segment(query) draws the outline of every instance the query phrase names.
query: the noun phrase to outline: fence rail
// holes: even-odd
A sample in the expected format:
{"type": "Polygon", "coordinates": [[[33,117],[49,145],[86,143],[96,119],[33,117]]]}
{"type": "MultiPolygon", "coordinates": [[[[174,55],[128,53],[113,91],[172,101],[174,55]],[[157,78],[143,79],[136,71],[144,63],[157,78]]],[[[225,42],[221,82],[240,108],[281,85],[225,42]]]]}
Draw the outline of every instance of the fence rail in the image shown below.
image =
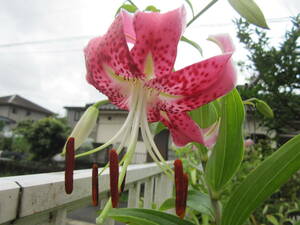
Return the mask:
{"type": "MultiPolygon", "coordinates": [[[[13,224],[18,225],[62,225],[66,224],[67,213],[71,211],[91,204],[91,169],[79,170],[74,172],[74,192],[70,195],[66,195],[64,189],[64,172],[59,172],[9,177],[0,178],[0,224],[3,225],[13,224]]],[[[173,181],[168,178],[153,162],[148,164],[130,165],[127,170],[126,183],[126,189],[129,190],[128,203],[127,207],[138,207],[141,195],[144,197],[143,206],[150,209],[153,201],[158,205],[172,194],[173,181]]],[[[99,178],[99,193],[102,207],[108,198],[109,188],[109,176],[107,170],[99,178]]],[[[113,225],[115,221],[107,221],[106,224],[113,225]]]]}

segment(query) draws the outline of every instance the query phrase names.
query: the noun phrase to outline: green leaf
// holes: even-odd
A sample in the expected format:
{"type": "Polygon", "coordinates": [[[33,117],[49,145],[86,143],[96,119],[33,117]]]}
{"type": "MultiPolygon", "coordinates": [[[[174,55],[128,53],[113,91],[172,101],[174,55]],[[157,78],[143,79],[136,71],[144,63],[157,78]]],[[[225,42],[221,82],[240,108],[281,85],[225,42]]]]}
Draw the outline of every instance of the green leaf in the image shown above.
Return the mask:
{"type": "Polygon", "coordinates": [[[277,217],[275,217],[272,215],[266,215],[266,217],[268,220],[270,222],[274,225],[280,225],[276,218],[277,217]]]}
{"type": "Polygon", "coordinates": [[[217,121],[218,117],[218,113],[216,108],[213,102],[212,102],[208,104],[207,104],[189,112],[189,114],[194,121],[202,128],[207,128],[209,127],[217,121]]]}
{"type": "Polygon", "coordinates": [[[181,41],[183,41],[189,44],[195,48],[197,49],[201,56],[203,56],[203,52],[201,47],[195,42],[189,39],[184,36],[182,36],[181,39],[181,41]]]}
{"type": "Polygon", "coordinates": [[[235,89],[229,93],[221,99],[221,118],[220,129],[218,139],[212,151],[212,154],[207,162],[205,174],[206,174],[206,179],[211,189],[212,189],[213,195],[218,194],[225,185],[232,177],[235,173],[239,167],[243,157],[244,146],[243,145],[243,132],[244,110],[244,106],[238,91],[235,89]]]}
{"type": "Polygon", "coordinates": [[[169,210],[170,209],[175,208],[175,199],[173,196],[172,198],[166,199],[161,205],[159,209],[161,211],[169,210]]]}
{"type": "Polygon", "coordinates": [[[176,216],[166,213],[155,210],[146,209],[134,208],[121,208],[119,209],[114,209],[110,210],[108,216],[118,221],[131,224],[155,225],[194,225],[194,224],[188,221],[184,220],[181,219],[176,216]]]}
{"type": "Polygon", "coordinates": [[[210,215],[212,216],[213,214],[213,208],[212,208],[210,199],[208,195],[195,190],[190,190],[188,193],[187,206],[200,213],[210,215]]]}
{"type": "Polygon", "coordinates": [[[232,7],[243,17],[250,23],[251,23],[263,28],[268,28],[265,18],[262,12],[255,2],[252,0],[228,0],[232,7]]]}
{"type": "Polygon", "coordinates": [[[299,221],[294,224],[295,225],[300,225],[300,221],[299,221]]]}
{"type": "Polygon", "coordinates": [[[122,9],[126,10],[126,11],[131,13],[135,13],[138,9],[135,5],[129,4],[123,4],[123,5],[119,7],[115,15],[116,17],[121,10],[122,9]]]}
{"type": "Polygon", "coordinates": [[[162,123],[160,122],[155,122],[150,124],[150,128],[153,134],[155,134],[155,135],[161,132],[163,130],[168,128],[162,123]]]}
{"type": "Polygon", "coordinates": [[[147,6],[144,10],[144,11],[155,12],[160,12],[160,9],[158,9],[154,6],[152,5],[147,6]]]}
{"type": "MultiPolygon", "coordinates": [[[[213,209],[211,205],[210,199],[208,195],[198,191],[194,190],[190,190],[188,191],[187,206],[196,211],[202,214],[206,214],[212,216],[213,214],[213,209]]],[[[175,198],[173,197],[168,199],[163,202],[159,209],[160,211],[164,211],[170,209],[175,208],[175,198]]]]}
{"type": "Polygon", "coordinates": [[[261,100],[257,100],[255,105],[256,105],[257,110],[263,115],[268,118],[273,118],[274,116],[274,114],[272,110],[269,105],[265,102],[261,100]]]}
{"type": "Polygon", "coordinates": [[[222,219],[222,225],[241,225],[250,216],[251,212],[255,209],[284,183],[296,172],[300,169],[300,152],[299,148],[300,142],[300,135],[298,135],[290,140],[263,162],[256,169],[251,172],[230,197],[228,202],[225,206],[222,219]]]}

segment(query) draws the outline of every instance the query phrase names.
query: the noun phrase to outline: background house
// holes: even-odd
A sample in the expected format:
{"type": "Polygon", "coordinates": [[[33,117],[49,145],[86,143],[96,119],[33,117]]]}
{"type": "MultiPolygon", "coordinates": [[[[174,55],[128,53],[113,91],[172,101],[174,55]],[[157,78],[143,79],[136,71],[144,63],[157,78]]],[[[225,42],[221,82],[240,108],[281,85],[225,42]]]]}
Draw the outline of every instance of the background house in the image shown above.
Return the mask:
{"type": "Polygon", "coordinates": [[[6,96],[0,97],[0,116],[5,117],[16,122],[17,123],[23,120],[37,120],[53,115],[54,113],[47,109],[43,108],[43,107],[32,102],[18,95],[9,95],[11,96],[6,96]]]}
{"type": "MultiPolygon", "coordinates": [[[[100,110],[100,114],[98,119],[95,128],[91,134],[90,137],[93,141],[95,147],[108,141],[112,137],[116,134],[123,124],[129,112],[120,109],[111,103],[106,103],[108,104],[101,105],[99,109],[100,110]]],[[[170,159],[174,158],[174,153],[171,151],[169,151],[169,133],[166,129],[154,138],[154,139],[161,153],[165,159],[170,159]]],[[[147,152],[142,139],[141,133],[139,131],[138,141],[135,154],[133,158],[132,163],[143,163],[152,161],[147,152]]],[[[67,115],[66,117],[68,122],[71,127],[74,127],[84,112],[91,104],[87,104],[86,106],[82,107],[78,107],[68,106],[64,108],[67,110],[67,115]]],[[[103,163],[107,162],[108,158],[107,151],[102,151],[97,154],[96,158],[97,162],[103,163]]],[[[120,138],[116,144],[122,140],[120,138]]]]}

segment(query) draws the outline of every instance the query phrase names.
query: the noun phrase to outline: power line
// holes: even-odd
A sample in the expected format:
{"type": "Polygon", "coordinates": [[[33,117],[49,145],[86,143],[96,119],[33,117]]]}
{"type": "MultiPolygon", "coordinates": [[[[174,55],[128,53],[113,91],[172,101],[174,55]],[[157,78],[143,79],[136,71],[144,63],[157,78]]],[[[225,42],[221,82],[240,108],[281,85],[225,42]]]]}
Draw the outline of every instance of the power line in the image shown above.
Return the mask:
{"type": "MultiPolygon", "coordinates": [[[[69,41],[73,41],[89,39],[98,35],[83,35],[81,36],[74,36],[62,38],[54,39],[49,39],[34,41],[20,42],[8,43],[4,44],[0,44],[0,48],[6,48],[18,46],[29,45],[44,44],[62,42],[69,41]]],[[[228,26],[233,24],[231,23],[221,23],[217,24],[206,24],[198,25],[194,26],[194,28],[201,27],[215,27],[228,26]]],[[[292,18],[288,17],[278,17],[280,18],[275,18],[267,19],[268,22],[271,23],[286,22],[290,20],[292,18]]]]}
{"type": "Polygon", "coordinates": [[[89,39],[94,36],[90,35],[84,35],[82,36],[76,36],[63,38],[53,39],[48,39],[35,41],[19,42],[12,43],[0,44],[0,48],[14,47],[16,46],[27,45],[44,44],[60,42],[71,41],[81,40],[85,39],[89,39]]]}

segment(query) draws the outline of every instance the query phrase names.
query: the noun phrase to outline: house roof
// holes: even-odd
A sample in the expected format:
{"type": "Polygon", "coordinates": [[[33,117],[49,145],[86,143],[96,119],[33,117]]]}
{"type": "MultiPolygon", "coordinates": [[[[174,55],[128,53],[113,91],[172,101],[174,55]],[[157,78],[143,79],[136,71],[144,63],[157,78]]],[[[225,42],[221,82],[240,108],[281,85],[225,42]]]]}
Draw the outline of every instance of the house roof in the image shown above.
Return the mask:
{"type": "Polygon", "coordinates": [[[45,108],[30,101],[18,95],[9,95],[11,96],[6,96],[0,97],[0,105],[12,105],[17,106],[28,109],[44,113],[45,114],[50,115],[54,114],[53,112],[45,108]]]}
{"type": "MultiPolygon", "coordinates": [[[[98,108],[101,110],[112,111],[127,111],[119,108],[115,105],[111,103],[107,103],[102,105],[98,108]]],[[[71,110],[80,110],[84,111],[87,108],[93,104],[94,103],[89,103],[88,105],[87,103],[85,107],[75,106],[65,106],[64,108],[68,110],[68,109],[71,110]]]]}

